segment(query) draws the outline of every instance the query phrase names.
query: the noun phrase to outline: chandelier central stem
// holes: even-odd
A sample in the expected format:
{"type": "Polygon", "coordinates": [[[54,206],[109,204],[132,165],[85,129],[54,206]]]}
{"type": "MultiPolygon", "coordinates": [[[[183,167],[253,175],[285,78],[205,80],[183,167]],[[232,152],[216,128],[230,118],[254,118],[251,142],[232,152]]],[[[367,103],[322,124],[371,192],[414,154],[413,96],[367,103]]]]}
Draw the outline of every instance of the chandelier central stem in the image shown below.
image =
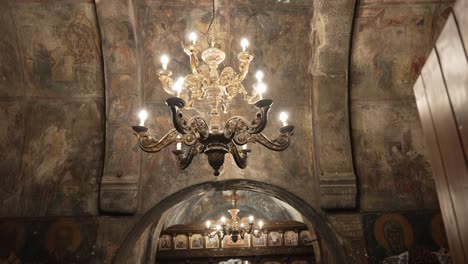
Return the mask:
{"type": "Polygon", "coordinates": [[[211,43],[211,47],[215,47],[215,34],[214,30],[216,22],[215,17],[216,10],[215,6],[216,0],[213,0],[213,4],[212,15],[211,13],[212,19],[210,25],[210,33],[211,43]]]}

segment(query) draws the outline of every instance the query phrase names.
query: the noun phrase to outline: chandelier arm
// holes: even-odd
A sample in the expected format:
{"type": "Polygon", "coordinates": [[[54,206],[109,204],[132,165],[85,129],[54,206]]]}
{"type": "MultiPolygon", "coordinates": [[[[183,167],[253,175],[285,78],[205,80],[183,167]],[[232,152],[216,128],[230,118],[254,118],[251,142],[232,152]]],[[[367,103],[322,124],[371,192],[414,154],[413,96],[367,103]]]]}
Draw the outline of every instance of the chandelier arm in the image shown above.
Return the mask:
{"type": "Polygon", "coordinates": [[[173,123],[174,127],[178,132],[182,134],[186,134],[187,133],[184,129],[182,125],[187,122],[186,118],[184,117],[182,112],[178,109],[185,107],[185,102],[183,99],[176,97],[171,97],[166,100],[166,104],[170,107],[172,115],[173,123]]]}
{"type": "Polygon", "coordinates": [[[159,79],[161,83],[163,88],[168,94],[175,95],[175,93],[173,89],[172,90],[173,83],[174,83],[172,78],[170,77],[172,74],[172,72],[168,70],[160,70],[158,73],[158,79],[159,79]]]}
{"type": "Polygon", "coordinates": [[[261,100],[261,97],[259,93],[258,94],[255,90],[251,93],[253,94],[250,96],[248,94],[244,93],[244,101],[249,104],[254,104],[260,100],[261,100]]]}
{"type": "Polygon", "coordinates": [[[180,150],[174,150],[173,152],[177,157],[177,163],[180,169],[182,169],[182,170],[188,167],[193,159],[198,153],[198,147],[196,146],[191,146],[189,149],[184,152],[180,150]]]}
{"type": "Polygon", "coordinates": [[[198,47],[194,45],[190,45],[184,48],[185,53],[189,56],[190,60],[190,65],[192,72],[194,75],[198,75],[200,71],[199,70],[199,66],[198,68],[199,62],[198,55],[200,51],[199,47],[198,47]]]}
{"type": "Polygon", "coordinates": [[[176,97],[172,97],[166,100],[166,104],[170,107],[173,119],[173,124],[176,130],[180,133],[185,135],[188,134],[193,134],[193,137],[185,137],[186,141],[188,138],[193,143],[187,142],[185,143],[188,145],[194,144],[198,137],[207,138],[209,134],[209,128],[206,120],[201,117],[197,116],[193,117],[188,120],[184,115],[180,109],[185,106],[185,102],[183,99],[176,97]]]}
{"type": "Polygon", "coordinates": [[[254,224],[253,223],[249,223],[249,229],[247,233],[250,234],[251,234],[253,227],[254,224]]]}
{"type": "Polygon", "coordinates": [[[284,126],[286,127],[282,127],[279,131],[280,132],[278,136],[274,139],[270,139],[263,134],[264,133],[255,134],[251,135],[249,141],[252,141],[257,142],[269,149],[275,151],[282,151],[289,147],[294,128],[293,126],[284,126]]]}
{"type": "Polygon", "coordinates": [[[226,138],[234,137],[234,140],[236,143],[241,145],[247,143],[248,138],[246,133],[251,134],[257,134],[262,132],[267,125],[268,117],[268,113],[273,102],[272,100],[268,99],[264,99],[259,101],[254,105],[260,110],[257,111],[256,116],[254,120],[250,122],[245,118],[241,116],[235,116],[229,119],[226,123],[224,130],[224,134],[226,138]]]}
{"type": "Polygon", "coordinates": [[[251,60],[252,61],[254,57],[255,56],[251,53],[246,51],[241,51],[237,56],[240,62],[239,67],[239,73],[237,74],[236,75],[233,81],[237,83],[241,83],[245,78],[248,73],[251,60]]]}
{"type": "Polygon", "coordinates": [[[179,133],[174,129],[171,130],[159,140],[157,140],[149,135],[146,128],[144,131],[138,130],[139,126],[134,126],[136,127],[131,127],[133,128],[138,139],[139,146],[143,151],[151,153],[158,152],[166,147],[171,144],[177,141],[177,136],[179,133]]]}
{"type": "Polygon", "coordinates": [[[252,235],[256,238],[260,238],[263,234],[262,230],[259,230],[257,233],[253,232],[252,232],[251,236],[252,235]]]}
{"type": "Polygon", "coordinates": [[[250,150],[242,150],[240,154],[238,149],[236,145],[232,142],[230,142],[229,146],[229,150],[235,161],[238,167],[242,169],[245,169],[247,165],[248,151],[250,150]]]}

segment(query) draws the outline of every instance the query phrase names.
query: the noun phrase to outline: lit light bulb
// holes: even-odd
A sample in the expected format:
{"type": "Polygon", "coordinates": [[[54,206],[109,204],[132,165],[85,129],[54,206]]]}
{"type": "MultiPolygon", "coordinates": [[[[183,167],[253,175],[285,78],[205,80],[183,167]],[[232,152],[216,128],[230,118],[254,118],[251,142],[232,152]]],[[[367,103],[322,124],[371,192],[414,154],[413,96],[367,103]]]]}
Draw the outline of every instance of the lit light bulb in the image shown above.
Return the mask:
{"type": "Polygon", "coordinates": [[[226,222],[226,218],[223,216],[222,215],[221,219],[220,219],[223,224],[226,222]]]}
{"type": "Polygon", "coordinates": [[[209,229],[211,225],[211,222],[210,221],[206,221],[206,229],[209,229]]]}
{"type": "Polygon", "coordinates": [[[216,225],[216,229],[217,231],[221,230],[221,226],[220,225],[216,225]]]}
{"type": "Polygon", "coordinates": [[[192,45],[195,45],[197,40],[197,34],[195,32],[191,32],[189,35],[189,40],[191,41],[192,45]]]}
{"type": "Polygon", "coordinates": [[[261,230],[264,224],[263,221],[260,221],[259,220],[258,225],[261,230]]]}
{"type": "Polygon", "coordinates": [[[179,97],[181,92],[183,88],[184,79],[183,77],[179,77],[175,83],[173,85],[172,89],[177,93],[177,97],[179,97]]]}
{"type": "Polygon", "coordinates": [[[140,119],[140,123],[139,124],[140,126],[144,126],[145,120],[147,119],[148,115],[148,114],[145,110],[141,110],[138,115],[140,119]]]}
{"type": "Polygon", "coordinates": [[[260,97],[261,99],[263,95],[266,91],[267,87],[265,83],[257,83],[257,86],[256,84],[255,88],[260,97]]]}
{"type": "Polygon", "coordinates": [[[245,38],[244,37],[241,41],[241,46],[243,51],[245,52],[247,48],[249,45],[249,41],[245,38]]]}
{"type": "Polygon", "coordinates": [[[279,117],[282,123],[283,127],[287,126],[288,124],[287,122],[288,118],[288,114],[285,112],[281,112],[280,115],[280,117],[279,117]]]}
{"type": "Polygon", "coordinates": [[[254,218],[251,214],[249,217],[249,221],[251,224],[254,220],[254,218]]]}
{"type": "Polygon", "coordinates": [[[240,225],[241,228],[244,228],[245,226],[244,222],[243,224],[242,222],[240,225]]]}
{"type": "MultiPolygon", "coordinates": [[[[182,143],[181,142],[177,142],[176,145],[176,150],[179,151],[182,149],[182,143]]],[[[177,138],[179,141],[181,137],[179,134],[176,138],[177,138]]]]}
{"type": "Polygon", "coordinates": [[[161,61],[163,70],[167,70],[168,63],[169,61],[169,57],[166,55],[162,55],[160,61],[161,61]]]}
{"type": "Polygon", "coordinates": [[[256,228],[254,231],[255,236],[256,235],[258,235],[258,231],[259,232],[256,228]]]}
{"type": "MultiPolygon", "coordinates": [[[[247,144],[244,144],[242,147],[243,150],[247,150],[247,144]]],[[[250,219],[250,218],[249,217],[249,219],[250,219]]]]}
{"type": "Polygon", "coordinates": [[[262,71],[257,71],[255,76],[257,80],[258,83],[262,83],[263,82],[264,74],[262,71]]]}

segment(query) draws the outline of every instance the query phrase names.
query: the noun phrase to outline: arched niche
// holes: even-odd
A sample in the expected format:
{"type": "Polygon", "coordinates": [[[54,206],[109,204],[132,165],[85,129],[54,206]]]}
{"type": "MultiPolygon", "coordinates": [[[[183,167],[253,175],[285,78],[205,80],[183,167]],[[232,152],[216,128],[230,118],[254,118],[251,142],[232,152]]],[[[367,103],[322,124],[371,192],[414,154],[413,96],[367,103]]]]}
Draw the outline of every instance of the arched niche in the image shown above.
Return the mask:
{"type": "Polygon", "coordinates": [[[227,180],[223,181],[215,181],[198,184],[183,189],[178,192],[173,194],[156,204],[149,210],[143,216],[128,234],[115,255],[113,263],[118,264],[127,263],[127,260],[131,254],[133,248],[144,231],[152,225],[159,222],[166,211],[177,204],[193,197],[211,191],[219,191],[236,189],[262,193],[278,199],[290,205],[303,215],[313,226],[333,257],[333,263],[347,263],[343,247],[337,235],[328,221],[323,215],[323,212],[310,206],[304,201],[295,195],[283,189],[273,185],[261,182],[250,180],[227,180]]]}

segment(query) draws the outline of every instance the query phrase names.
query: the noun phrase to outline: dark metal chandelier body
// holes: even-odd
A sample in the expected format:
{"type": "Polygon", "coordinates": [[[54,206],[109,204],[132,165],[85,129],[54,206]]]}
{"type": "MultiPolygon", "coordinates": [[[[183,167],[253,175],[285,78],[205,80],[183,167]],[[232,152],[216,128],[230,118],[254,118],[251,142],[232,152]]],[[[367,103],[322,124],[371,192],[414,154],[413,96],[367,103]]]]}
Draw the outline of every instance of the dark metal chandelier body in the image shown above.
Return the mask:
{"type": "Polygon", "coordinates": [[[182,169],[187,168],[195,156],[200,153],[205,153],[208,157],[208,162],[214,170],[214,175],[218,177],[220,168],[223,164],[225,154],[230,153],[233,157],[238,167],[244,169],[247,165],[247,159],[250,149],[239,149],[239,147],[248,143],[258,143],[266,147],[271,150],[278,151],[285,150],[289,145],[294,126],[285,126],[279,129],[279,134],[273,141],[262,133],[267,124],[267,115],[273,100],[266,99],[260,100],[254,105],[258,108],[256,116],[251,122],[247,121],[244,117],[236,116],[229,119],[222,130],[210,130],[206,120],[201,117],[186,118],[183,114],[181,110],[185,105],[184,99],[173,97],[165,101],[171,110],[174,128],[159,140],[152,137],[148,132],[148,128],[141,126],[132,126],[138,137],[139,145],[142,150],[146,152],[158,152],[173,143],[183,142],[188,147],[185,151],[179,150],[172,151],[177,157],[178,166],[182,169]]]}

